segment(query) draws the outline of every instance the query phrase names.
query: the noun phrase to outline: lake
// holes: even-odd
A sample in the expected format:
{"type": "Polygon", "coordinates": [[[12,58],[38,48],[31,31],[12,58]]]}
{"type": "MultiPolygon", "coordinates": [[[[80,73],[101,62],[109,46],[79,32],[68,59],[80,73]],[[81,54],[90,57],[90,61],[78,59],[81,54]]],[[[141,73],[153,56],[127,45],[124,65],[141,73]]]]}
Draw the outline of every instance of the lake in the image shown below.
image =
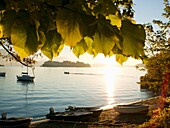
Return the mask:
{"type": "MultiPolygon", "coordinates": [[[[21,82],[17,81],[16,75],[20,75],[22,71],[27,69],[23,67],[12,66],[4,67],[0,67],[0,71],[5,69],[6,73],[6,77],[0,77],[0,113],[7,112],[7,116],[21,116],[25,117],[30,116],[36,118],[43,117],[49,112],[49,108],[53,106],[56,111],[62,111],[69,106],[98,106],[115,105],[115,104],[131,102],[148,98],[152,97],[152,94],[148,91],[141,91],[140,87],[137,83],[140,77],[145,74],[145,72],[136,70],[136,67],[101,67],[81,68],[55,67],[57,68],[36,67],[34,72],[35,76],[34,82],[21,82]],[[70,74],[64,74],[65,71],[70,72],[70,74]]],[[[30,74],[32,74],[31,69],[29,69],[30,74]]]]}

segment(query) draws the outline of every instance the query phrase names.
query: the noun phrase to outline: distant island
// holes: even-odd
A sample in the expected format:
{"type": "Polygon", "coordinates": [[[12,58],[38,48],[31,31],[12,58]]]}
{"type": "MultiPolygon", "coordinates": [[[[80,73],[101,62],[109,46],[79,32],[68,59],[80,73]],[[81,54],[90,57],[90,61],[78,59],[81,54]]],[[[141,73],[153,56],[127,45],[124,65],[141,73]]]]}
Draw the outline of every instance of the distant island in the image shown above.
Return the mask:
{"type": "Polygon", "coordinates": [[[45,61],[47,62],[43,62],[45,63],[40,66],[43,67],[92,67],[90,66],[92,65],[88,64],[82,62],[76,61],[78,62],[65,61],[61,62],[53,61],[45,61]]]}

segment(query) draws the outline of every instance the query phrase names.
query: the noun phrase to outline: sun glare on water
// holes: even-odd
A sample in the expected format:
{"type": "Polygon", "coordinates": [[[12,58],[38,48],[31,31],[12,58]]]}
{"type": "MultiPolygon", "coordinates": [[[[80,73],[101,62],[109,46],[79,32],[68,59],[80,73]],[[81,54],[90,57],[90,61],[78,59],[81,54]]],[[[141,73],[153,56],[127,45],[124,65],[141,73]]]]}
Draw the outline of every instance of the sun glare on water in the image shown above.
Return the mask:
{"type": "Polygon", "coordinates": [[[103,70],[104,74],[104,78],[106,89],[107,97],[107,101],[108,105],[113,104],[115,102],[114,98],[115,86],[116,82],[114,77],[114,73],[118,72],[117,71],[117,69],[113,67],[105,67],[103,70]]]}

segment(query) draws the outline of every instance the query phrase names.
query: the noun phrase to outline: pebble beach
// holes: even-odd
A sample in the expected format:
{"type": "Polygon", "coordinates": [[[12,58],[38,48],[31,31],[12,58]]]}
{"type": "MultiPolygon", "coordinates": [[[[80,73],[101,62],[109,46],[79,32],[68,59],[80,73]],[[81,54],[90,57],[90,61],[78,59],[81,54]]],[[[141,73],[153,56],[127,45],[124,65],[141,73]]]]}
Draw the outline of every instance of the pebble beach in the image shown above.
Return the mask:
{"type": "MultiPolygon", "coordinates": [[[[120,114],[114,110],[114,106],[113,108],[108,108],[103,110],[103,111],[98,118],[99,119],[92,119],[95,121],[87,122],[81,122],[63,121],[49,120],[47,119],[41,120],[34,122],[31,123],[30,128],[114,128],[119,127],[126,128],[137,127],[141,124],[150,119],[149,115],[147,114],[132,114],[124,115],[120,114]]],[[[149,107],[149,111],[151,111],[159,107],[159,98],[157,97],[152,97],[154,98],[149,98],[151,99],[137,101],[129,104],[137,104],[148,105],[149,107]]]]}

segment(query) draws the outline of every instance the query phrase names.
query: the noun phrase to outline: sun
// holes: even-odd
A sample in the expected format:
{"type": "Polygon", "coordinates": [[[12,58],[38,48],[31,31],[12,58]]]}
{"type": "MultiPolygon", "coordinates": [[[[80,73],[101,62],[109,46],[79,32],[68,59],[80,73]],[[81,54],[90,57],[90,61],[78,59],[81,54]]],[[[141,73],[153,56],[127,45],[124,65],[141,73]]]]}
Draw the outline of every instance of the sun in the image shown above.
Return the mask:
{"type": "Polygon", "coordinates": [[[122,65],[117,62],[115,56],[116,55],[114,55],[110,57],[109,56],[105,57],[103,54],[99,54],[94,58],[92,59],[94,59],[93,62],[96,63],[104,64],[106,67],[121,66],[135,66],[137,64],[142,64],[142,60],[137,60],[133,58],[129,57],[127,61],[125,61],[122,65]]]}
{"type": "Polygon", "coordinates": [[[103,64],[108,67],[116,65],[119,65],[117,61],[116,63],[115,56],[109,57],[108,56],[106,57],[102,54],[97,54],[99,55],[94,58],[94,62],[98,63],[103,64]]]}

